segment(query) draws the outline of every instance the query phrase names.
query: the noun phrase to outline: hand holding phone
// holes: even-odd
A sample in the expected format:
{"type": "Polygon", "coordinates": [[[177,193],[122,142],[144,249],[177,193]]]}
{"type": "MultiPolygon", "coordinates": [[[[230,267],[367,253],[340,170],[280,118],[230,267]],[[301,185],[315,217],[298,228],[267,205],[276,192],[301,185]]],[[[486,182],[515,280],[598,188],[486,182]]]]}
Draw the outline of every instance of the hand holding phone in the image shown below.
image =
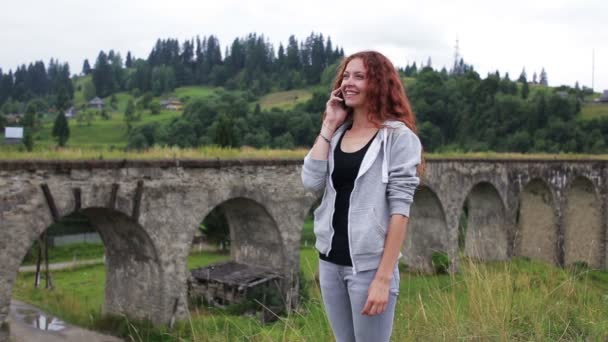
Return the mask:
{"type": "Polygon", "coordinates": [[[347,113],[347,107],[345,103],[341,88],[337,88],[330,93],[330,98],[326,105],[326,113],[325,120],[327,124],[331,127],[336,128],[345,120],[347,113]]]}

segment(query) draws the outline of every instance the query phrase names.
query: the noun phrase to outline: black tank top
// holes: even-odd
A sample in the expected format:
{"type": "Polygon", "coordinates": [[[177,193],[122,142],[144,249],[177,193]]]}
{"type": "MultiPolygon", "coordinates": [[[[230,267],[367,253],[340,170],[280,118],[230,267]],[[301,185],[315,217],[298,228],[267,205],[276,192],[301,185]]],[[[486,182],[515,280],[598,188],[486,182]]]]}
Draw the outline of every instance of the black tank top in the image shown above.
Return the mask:
{"type": "MultiPolygon", "coordinates": [[[[364,147],[357,151],[350,153],[341,151],[341,143],[346,131],[342,134],[334,151],[334,169],[332,173],[332,180],[336,193],[334,212],[332,219],[332,224],[335,231],[332,241],[332,248],[327,256],[319,252],[320,259],[344,266],[352,266],[352,261],[350,257],[348,230],[348,213],[351,193],[363,159],[366,152],[377,134],[377,132],[364,147]]],[[[353,126],[352,125],[346,129],[348,130],[353,126]]]]}

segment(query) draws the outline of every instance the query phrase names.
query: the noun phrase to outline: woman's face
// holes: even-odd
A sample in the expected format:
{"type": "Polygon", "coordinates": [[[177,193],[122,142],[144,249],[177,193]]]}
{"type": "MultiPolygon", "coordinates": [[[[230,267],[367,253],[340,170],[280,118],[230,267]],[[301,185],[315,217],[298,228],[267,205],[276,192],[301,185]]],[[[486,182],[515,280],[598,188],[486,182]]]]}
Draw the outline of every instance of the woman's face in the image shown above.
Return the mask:
{"type": "Polygon", "coordinates": [[[346,105],[354,108],[363,106],[366,102],[367,84],[367,78],[366,69],[364,65],[363,60],[359,58],[355,58],[348,63],[344,71],[341,85],[341,89],[346,105]]]}

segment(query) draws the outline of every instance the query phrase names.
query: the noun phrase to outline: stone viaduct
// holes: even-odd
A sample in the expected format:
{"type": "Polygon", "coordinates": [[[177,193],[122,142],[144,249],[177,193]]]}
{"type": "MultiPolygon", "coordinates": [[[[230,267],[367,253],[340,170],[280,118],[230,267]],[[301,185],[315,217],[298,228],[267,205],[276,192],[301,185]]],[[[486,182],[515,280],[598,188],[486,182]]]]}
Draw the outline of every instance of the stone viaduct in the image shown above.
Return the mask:
{"type": "MultiPolygon", "coordinates": [[[[148,161],[0,161],[0,341],[8,329],[8,315],[12,290],[22,259],[36,238],[54,222],[75,211],[85,214],[100,233],[106,249],[106,279],[104,311],[167,324],[172,318],[184,318],[187,311],[187,258],[195,231],[207,214],[217,206],[222,206],[230,226],[232,259],[238,262],[274,268],[287,276],[283,291],[288,304],[297,293],[300,235],[304,221],[319,195],[304,191],[300,178],[302,159],[292,160],[172,160],[148,161]]],[[[560,265],[583,261],[596,268],[606,268],[608,254],[606,240],[608,220],[608,160],[537,160],[427,159],[426,172],[415,196],[402,261],[412,268],[427,270],[431,267],[430,258],[434,251],[447,252],[457,268],[460,253],[484,260],[500,260],[522,255],[560,265]]]]}

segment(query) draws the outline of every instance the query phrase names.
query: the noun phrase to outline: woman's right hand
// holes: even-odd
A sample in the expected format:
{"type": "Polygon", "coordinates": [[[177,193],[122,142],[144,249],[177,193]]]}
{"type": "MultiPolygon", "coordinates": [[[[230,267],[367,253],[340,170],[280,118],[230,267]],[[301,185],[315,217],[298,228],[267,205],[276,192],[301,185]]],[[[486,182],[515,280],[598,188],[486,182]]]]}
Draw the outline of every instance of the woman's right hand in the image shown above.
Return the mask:
{"type": "Polygon", "coordinates": [[[346,117],[347,112],[343,97],[339,96],[342,90],[341,88],[337,88],[330,93],[330,97],[326,104],[326,115],[323,124],[327,126],[330,130],[335,131],[335,129],[343,123],[346,117]]]}

